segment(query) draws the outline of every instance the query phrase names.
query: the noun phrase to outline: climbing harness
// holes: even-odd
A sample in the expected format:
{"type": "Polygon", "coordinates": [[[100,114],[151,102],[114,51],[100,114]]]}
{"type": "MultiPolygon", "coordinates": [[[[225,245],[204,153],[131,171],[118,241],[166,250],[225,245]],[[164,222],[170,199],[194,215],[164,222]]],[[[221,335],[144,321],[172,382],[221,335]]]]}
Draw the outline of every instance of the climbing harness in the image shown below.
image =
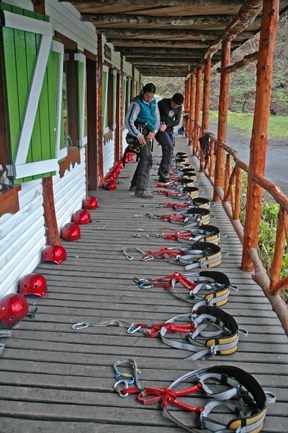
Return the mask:
{"type": "MultiPolygon", "coordinates": [[[[219,433],[256,433],[260,432],[264,424],[267,403],[274,403],[276,399],[275,395],[269,392],[265,393],[258,381],[252,375],[237,367],[220,365],[191,371],[178,378],[167,388],[142,387],[139,383],[139,378],[135,379],[135,387],[131,387],[123,381],[124,388],[121,392],[118,386],[114,388],[120,397],[127,397],[131,394],[138,394],[138,400],[145,405],[159,402],[164,416],[170,421],[187,431],[193,433],[198,433],[200,428],[219,433]],[[182,411],[173,411],[173,416],[169,411],[170,404],[196,415],[195,428],[187,425],[180,421],[177,415],[182,415],[182,411]],[[193,407],[187,401],[187,397],[193,394],[193,400],[198,397],[209,401],[203,406],[193,407]],[[226,408],[225,420],[229,417],[226,423],[223,419],[223,415],[216,412],[212,419],[211,413],[218,407],[226,408]],[[185,403],[180,400],[181,396],[186,396],[185,403]],[[175,389],[182,384],[182,389],[178,390],[175,389]]],[[[139,373],[135,362],[136,370],[139,373]]]]}
{"type": "Polygon", "coordinates": [[[188,247],[184,247],[180,250],[176,247],[163,248],[159,251],[144,254],[143,259],[145,261],[147,261],[159,258],[166,259],[171,262],[175,264],[184,265],[186,270],[198,267],[202,268],[205,267],[211,268],[220,265],[221,261],[221,251],[220,247],[209,242],[196,242],[188,247]]]}
{"type": "Polygon", "coordinates": [[[194,208],[205,208],[209,209],[210,207],[210,203],[209,199],[198,197],[199,198],[195,198],[188,202],[180,203],[173,203],[167,202],[156,204],[143,204],[142,207],[166,208],[172,208],[176,210],[179,208],[187,208],[185,209],[194,208]]]}
{"type": "Polygon", "coordinates": [[[167,290],[171,289],[173,294],[182,300],[193,304],[195,309],[203,305],[220,307],[224,305],[228,300],[231,289],[238,291],[238,287],[231,284],[229,279],[226,274],[215,271],[200,271],[202,272],[189,274],[182,274],[178,272],[174,272],[173,275],[153,279],[149,278],[140,278],[134,277],[133,281],[138,284],[141,289],[145,289],[163,287],[167,290]],[[178,288],[181,285],[189,291],[189,296],[184,296],[176,291],[176,284],[178,288]]]}
{"type": "Polygon", "coordinates": [[[189,208],[189,209],[182,211],[178,212],[175,214],[171,215],[170,222],[173,223],[183,224],[183,225],[191,227],[196,226],[204,225],[209,223],[211,215],[209,209],[197,208],[189,208]]]}
{"type": "Polygon", "coordinates": [[[209,242],[213,243],[217,245],[220,243],[220,230],[216,226],[208,225],[204,225],[197,228],[193,228],[193,232],[190,229],[176,230],[168,228],[164,228],[159,230],[160,236],[165,239],[172,240],[178,240],[179,242],[183,242],[191,245],[196,242],[209,242]]]}
{"type": "Polygon", "coordinates": [[[152,191],[152,193],[157,195],[164,194],[164,195],[174,197],[178,199],[184,199],[188,200],[190,199],[194,199],[198,197],[200,193],[199,188],[198,188],[194,186],[186,186],[177,191],[155,190],[152,191]]]}

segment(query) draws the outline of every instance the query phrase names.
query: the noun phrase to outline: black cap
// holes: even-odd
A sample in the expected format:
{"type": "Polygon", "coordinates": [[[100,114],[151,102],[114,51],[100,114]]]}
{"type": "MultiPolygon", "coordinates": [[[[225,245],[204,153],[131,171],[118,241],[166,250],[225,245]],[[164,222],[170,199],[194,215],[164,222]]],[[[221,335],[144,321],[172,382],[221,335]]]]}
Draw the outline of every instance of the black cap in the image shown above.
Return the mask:
{"type": "Polygon", "coordinates": [[[184,101],[184,98],[182,94],[181,93],[177,93],[173,95],[172,100],[173,100],[175,104],[180,105],[182,105],[184,101]]]}

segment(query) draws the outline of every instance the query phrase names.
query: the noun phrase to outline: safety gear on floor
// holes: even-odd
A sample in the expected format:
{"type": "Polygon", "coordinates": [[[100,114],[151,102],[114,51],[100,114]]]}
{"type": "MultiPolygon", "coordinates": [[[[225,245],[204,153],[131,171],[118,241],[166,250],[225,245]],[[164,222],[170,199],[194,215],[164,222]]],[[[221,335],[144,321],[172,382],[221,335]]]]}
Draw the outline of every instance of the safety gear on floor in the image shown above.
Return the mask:
{"type": "Polygon", "coordinates": [[[19,286],[19,290],[20,294],[24,296],[27,295],[34,295],[41,296],[41,297],[45,296],[47,289],[47,284],[45,278],[41,274],[37,274],[31,273],[33,274],[28,274],[21,279],[19,286]]]}
{"type": "Polygon", "coordinates": [[[104,185],[104,189],[109,190],[115,190],[116,188],[116,184],[115,180],[111,179],[109,179],[105,181],[104,185]]]}
{"type": "Polygon", "coordinates": [[[87,224],[91,222],[91,218],[90,214],[87,210],[83,209],[82,209],[75,212],[72,217],[73,222],[78,224],[80,225],[87,224]]]}
{"type": "Polygon", "coordinates": [[[8,329],[11,328],[19,322],[25,317],[27,313],[29,308],[28,303],[24,296],[20,294],[8,294],[1,299],[0,304],[0,319],[8,329]]]}
{"type": "Polygon", "coordinates": [[[90,210],[98,208],[98,201],[96,197],[92,196],[88,196],[84,199],[83,204],[84,209],[90,210]]]}
{"type": "Polygon", "coordinates": [[[80,229],[79,225],[73,222],[74,223],[69,223],[65,224],[62,230],[61,234],[62,238],[68,241],[74,241],[80,239],[81,236],[80,229]]]}
{"type": "Polygon", "coordinates": [[[55,263],[60,264],[67,258],[66,250],[61,246],[57,245],[48,245],[44,250],[42,256],[42,261],[51,261],[55,263]]]}

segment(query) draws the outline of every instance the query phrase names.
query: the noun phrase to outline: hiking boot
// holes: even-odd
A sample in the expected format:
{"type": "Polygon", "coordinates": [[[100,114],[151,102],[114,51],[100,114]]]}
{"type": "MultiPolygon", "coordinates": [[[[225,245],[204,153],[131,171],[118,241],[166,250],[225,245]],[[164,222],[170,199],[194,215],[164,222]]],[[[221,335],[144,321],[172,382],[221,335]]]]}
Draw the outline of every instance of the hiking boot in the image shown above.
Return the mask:
{"type": "Polygon", "coordinates": [[[136,191],[136,185],[131,185],[129,189],[129,191],[136,191]]]}
{"type": "Polygon", "coordinates": [[[151,195],[147,190],[137,190],[136,188],[135,195],[135,196],[139,198],[152,199],[153,197],[152,193],[151,195]]]}
{"type": "Polygon", "coordinates": [[[168,173],[164,173],[160,168],[158,173],[159,175],[159,181],[165,182],[169,182],[171,180],[169,175],[168,173]]]}

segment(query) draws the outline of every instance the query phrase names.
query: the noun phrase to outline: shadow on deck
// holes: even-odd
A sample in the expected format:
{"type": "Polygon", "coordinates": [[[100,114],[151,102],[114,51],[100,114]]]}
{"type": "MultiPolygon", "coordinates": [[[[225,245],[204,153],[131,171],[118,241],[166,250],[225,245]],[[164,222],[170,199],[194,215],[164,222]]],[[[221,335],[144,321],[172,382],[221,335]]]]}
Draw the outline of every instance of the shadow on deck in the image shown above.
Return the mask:
{"type": "MultiPolygon", "coordinates": [[[[188,313],[191,307],[161,287],[142,290],[132,281],[133,277],[159,277],[184,270],[161,260],[143,262],[141,255],[135,252],[133,261],[127,261],[122,252],[123,247],[138,247],[148,252],[167,246],[175,246],[175,241],[169,241],[151,236],[144,238],[132,237],[138,228],[145,229],[150,234],[157,234],[160,228],[170,227],[170,223],[142,216],[135,219],[134,214],[142,215],[148,212],[164,215],[172,213],[171,209],[141,207],[146,200],[135,198],[134,193],[128,191],[135,164],[131,161],[121,172],[116,190],[108,191],[101,189],[95,193],[99,203],[98,209],[91,212],[92,224],[81,226],[81,239],[70,243],[63,241],[68,258],[61,266],[47,261],[40,264],[35,271],[44,275],[49,286],[45,298],[29,299],[30,308],[38,306],[36,318],[23,320],[18,328],[13,330],[11,338],[2,341],[6,346],[0,361],[1,374],[0,433],[37,432],[124,433],[180,432],[179,428],[163,417],[157,404],[144,406],[133,396],[120,399],[113,389],[115,378],[113,367],[114,362],[126,358],[134,358],[141,372],[140,381],[143,386],[166,387],[177,378],[190,370],[215,365],[234,365],[254,375],[264,388],[277,394],[277,403],[268,406],[263,432],[287,432],[288,413],[287,394],[288,359],[287,339],[276,317],[261,290],[252,280],[250,274],[240,271],[241,245],[221,205],[211,206],[211,214],[216,216],[209,223],[219,227],[222,234],[227,233],[228,237],[221,238],[221,249],[230,253],[215,270],[226,273],[232,284],[239,286],[239,292],[232,291],[224,310],[233,315],[240,327],[246,328],[249,333],[247,337],[241,335],[237,352],[229,356],[210,357],[206,360],[190,361],[182,360],[190,353],[165,346],[159,338],[148,338],[138,333],[130,335],[121,327],[91,327],[74,332],[71,327],[74,323],[84,321],[92,324],[106,320],[120,319],[130,322],[160,323],[180,313],[188,313]]],[[[203,173],[197,173],[198,185],[203,197],[212,198],[212,188],[203,173]]],[[[187,152],[186,139],[176,138],[176,151],[187,152]]],[[[159,195],[148,202],[155,203],[178,200],[159,195]]],[[[192,166],[198,166],[198,161],[191,157],[192,166]]],[[[160,154],[161,147],[156,147],[153,154],[160,154]]]]}

